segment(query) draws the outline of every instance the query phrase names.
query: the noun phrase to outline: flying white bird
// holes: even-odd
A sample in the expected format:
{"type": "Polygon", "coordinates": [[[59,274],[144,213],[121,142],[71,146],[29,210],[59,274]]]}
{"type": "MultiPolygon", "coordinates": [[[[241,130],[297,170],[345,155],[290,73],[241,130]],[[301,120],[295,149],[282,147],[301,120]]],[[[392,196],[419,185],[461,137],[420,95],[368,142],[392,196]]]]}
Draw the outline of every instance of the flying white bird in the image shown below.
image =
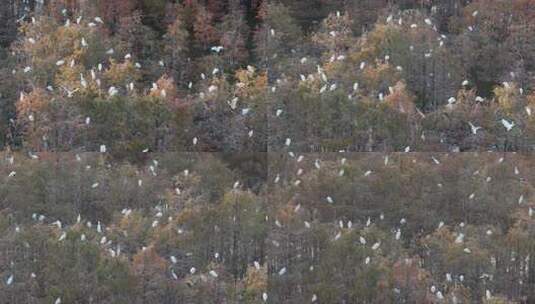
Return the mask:
{"type": "Polygon", "coordinates": [[[211,49],[211,51],[218,53],[219,53],[225,48],[222,46],[212,46],[211,49]]]}
{"type": "Polygon", "coordinates": [[[62,90],[63,88],[67,94],[68,99],[69,98],[72,98],[74,93],[78,91],[80,89],[78,88],[71,90],[69,90],[66,88],[62,86],[61,85],[62,90]]]}
{"type": "Polygon", "coordinates": [[[470,126],[472,134],[476,135],[478,130],[482,129],[482,127],[473,125],[471,122],[468,122],[468,123],[470,126]]]}
{"type": "Polygon", "coordinates": [[[514,122],[510,122],[505,119],[502,119],[501,122],[504,127],[505,127],[508,132],[512,130],[511,129],[515,126],[515,123],[514,122]]]}

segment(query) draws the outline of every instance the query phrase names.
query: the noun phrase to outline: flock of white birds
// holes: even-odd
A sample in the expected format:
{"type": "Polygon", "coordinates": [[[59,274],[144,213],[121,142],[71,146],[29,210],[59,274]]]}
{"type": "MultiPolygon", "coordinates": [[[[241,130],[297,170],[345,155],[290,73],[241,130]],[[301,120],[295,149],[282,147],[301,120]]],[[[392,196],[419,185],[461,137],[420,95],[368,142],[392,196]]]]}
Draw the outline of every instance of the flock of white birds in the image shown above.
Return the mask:
{"type": "MultiPolygon", "coordinates": [[[[107,236],[108,229],[99,220],[95,223],[83,219],[81,215],[78,215],[73,225],[65,225],[58,219],[50,219],[46,215],[34,213],[31,219],[36,223],[49,225],[57,230],[59,243],[66,241],[68,230],[83,224],[89,229],[95,229],[95,237],[88,238],[83,232],[80,236],[80,242],[93,242],[99,246],[113,258],[121,257],[121,243],[114,244],[107,236]]],[[[305,171],[308,156],[302,154],[297,156],[294,152],[288,152],[289,158],[298,168],[294,176],[289,175],[285,181],[281,180],[281,174],[276,174],[273,183],[277,184],[283,182],[287,184],[302,185],[300,178],[305,171]]],[[[377,251],[381,245],[381,240],[371,243],[367,240],[364,233],[372,225],[374,220],[368,217],[363,227],[363,234],[359,237],[359,241],[362,246],[370,246],[372,251],[377,251]]],[[[356,227],[350,219],[346,223],[341,219],[337,225],[339,229],[331,240],[337,242],[344,234],[352,231],[356,227]]],[[[504,165],[504,169],[512,166],[514,175],[521,181],[522,175],[517,165],[510,166],[505,164],[514,160],[514,157],[507,161],[503,156],[494,161],[498,164],[504,165]]],[[[399,241],[401,240],[403,226],[407,224],[407,218],[400,218],[398,226],[392,229],[394,240],[399,241]]],[[[151,228],[157,228],[164,214],[163,208],[159,205],[154,207],[154,216],[151,228]]],[[[427,160],[436,166],[444,165],[440,158],[456,157],[452,154],[429,155],[427,160]]],[[[5,285],[9,286],[18,280],[36,279],[35,273],[31,273],[30,278],[17,277],[16,273],[11,273],[5,280],[5,285]]],[[[324,162],[332,164],[336,160],[316,158],[312,161],[314,166],[309,170],[320,170],[324,162]]],[[[346,174],[345,168],[348,161],[347,157],[341,157],[337,162],[339,167],[337,176],[342,177],[346,174]]],[[[336,193],[331,193],[323,198],[326,204],[337,205],[336,193]]],[[[448,282],[454,280],[462,284],[464,277],[463,273],[456,276],[451,273],[446,273],[448,282]]],[[[157,176],[158,161],[154,159],[149,167],[152,176],[157,176]]],[[[438,299],[444,299],[443,293],[434,285],[429,288],[438,299]]],[[[479,175],[488,183],[492,181],[492,176],[482,176],[483,169],[472,172],[474,176],[479,175]]],[[[455,244],[463,244],[465,236],[461,231],[455,239],[455,244]]],[[[281,267],[275,275],[283,276],[288,273],[288,267],[281,267]]],[[[372,177],[375,170],[371,168],[364,170],[363,177],[372,177]]],[[[393,165],[389,155],[385,155],[383,163],[385,167],[393,165]]],[[[207,274],[214,279],[218,278],[218,273],[213,269],[208,269],[207,274]]],[[[121,211],[123,218],[131,215],[132,209],[126,208],[121,211]]],[[[9,156],[6,162],[7,166],[15,166],[14,156],[9,156]]],[[[271,219],[276,227],[283,228],[283,224],[276,218],[271,219]]],[[[239,180],[228,188],[240,189],[242,185],[239,180]]],[[[311,230],[313,223],[304,220],[304,227],[311,230]]],[[[177,274],[171,268],[169,276],[173,279],[178,279],[177,274]]],[[[533,218],[533,209],[529,207],[525,209],[529,217],[533,218]]],[[[89,181],[93,190],[100,186],[98,181],[93,182],[89,181]]],[[[179,261],[172,255],[168,257],[171,264],[175,264],[179,261]]],[[[197,268],[192,265],[188,273],[192,275],[197,273],[197,268]]],[[[519,206],[522,206],[525,200],[521,194],[517,201],[519,206]]],[[[366,265],[372,262],[372,256],[367,256],[364,261],[366,265]]],[[[462,231],[467,223],[461,222],[456,225],[462,231]]],[[[405,154],[407,159],[412,159],[413,164],[417,162],[417,158],[412,158],[410,154],[405,154]]],[[[466,199],[473,200],[477,194],[473,191],[466,199]]],[[[256,269],[260,269],[261,265],[257,260],[252,263],[256,269]]],[[[33,154],[28,156],[35,161],[39,161],[38,155],[33,154]]],[[[471,250],[467,244],[463,251],[467,254],[471,254],[471,250]]],[[[15,232],[20,233],[23,226],[15,225],[15,232]]],[[[174,188],[175,194],[180,195],[184,189],[174,188]]],[[[8,178],[16,177],[16,171],[10,171],[8,178]]],[[[491,290],[486,290],[486,295],[488,299],[492,298],[491,290]]],[[[485,232],[487,237],[492,236],[493,231],[489,229],[485,232]]],[[[376,220],[383,221],[386,215],[382,213],[376,220]]],[[[437,222],[437,229],[444,227],[444,222],[437,222]]],[[[220,253],[214,252],[215,260],[220,260],[220,253]]],[[[137,187],[143,187],[143,181],[139,178],[137,187]]],[[[268,298],[268,290],[262,296],[266,302],[268,298]]],[[[187,177],[191,172],[186,169],[182,174],[187,177]]],[[[298,212],[302,207],[298,204],[293,211],[298,212]]],[[[488,274],[482,273],[481,276],[493,280],[488,274]]],[[[177,228],[177,233],[184,233],[183,228],[177,228]]],[[[76,161],[81,162],[82,158],[76,154],[76,161]]],[[[313,295],[312,302],[318,301],[318,297],[313,295]]],[[[438,189],[448,185],[437,184],[438,189]]],[[[273,240],[273,245],[279,247],[279,243],[273,240]]],[[[87,165],[84,169],[91,170],[91,166],[87,165]]],[[[173,221],[171,215],[167,222],[173,221]]],[[[301,187],[297,187],[295,191],[300,191],[301,187]]],[[[61,303],[60,297],[55,303],[61,303]]],[[[142,247],[143,252],[148,248],[142,247]]],[[[200,275],[206,280],[204,274],[200,275]]],[[[352,154],[346,154],[349,158],[352,154]]],[[[526,262],[525,267],[529,267],[526,262]]]]}
{"type": "MultiPolygon", "coordinates": [[[[76,220],[76,224],[69,226],[64,225],[59,219],[49,219],[46,215],[34,213],[32,217],[33,222],[48,223],[57,229],[59,237],[56,241],[61,242],[65,241],[68,230],[77,225],[84,225],[88,228],[95,229],[97,237],[91,240],[83,233],[80,237],[81,242],[95,242],[112,257],[119,257],[121,253],[121,244],[114,244],[107,236],[108,229],[98,220],[96,224],[85,220],[79,214],[76,220]]],[[[100,87],[101,82],[98,75],[105,69],[102,63],[90,70],[90,77],[80,74],[79,87],[73,88],[61,87],[67,98],[71,98],[82,88],[88,87],[90,81],[94,82],[100,87]]],[[[298,76],[302,82],[313,81],[320,78],[323,84],[319,90],[320,94],[338,89],[339,85],[335,82],[330,81],[323,68],[318,65],[316,73],[306,76],[302,74],[298,76]]],[[[353,228],[353,223],[340,221],[338,230],[332,241],[338,241],[342,235],[353,228]]],[[[18,277],[16,273],[12,273],[4,280],[5,286],[11,286],[18,280],[36,279],[36,275],[32,273],[30,278],[18,277]]],[[[365,237],[361,235],[359,243],[363,246],[368,246],[375,251],[381,247],[381,241],[369,244],[365,237]]],[[[509,132],[515,127],[515,122],[501,118],[500,124],[509,132]]],[[[88,27],[96,27],[104,22],[99,16],[87,21],[88,27]]],[[[157,228],[163,213],[155,206],[156,211],[152,227],[157,228]]],[[[120,88],[112,86],[105,90],[111,98],[121,93],[120,88]]],[[[323,198],[327,204],[337,204],[336,193],[331,193],[323,198]]],[[[71,67],[75,67],[74,59],[69,62],[59,57],[55,64],[59,67],[67,64],[71,67]]],[[[429,287],[431,292],[439,299],[444,299],[444,294],[434,285],[429,287]]],[[[166,97],[166,92],[154,82],[149,90],[153,92],[159,90],[162,97],[166,97]]],[[[297,172],[293,184],[298,186],[303,184],[299,178],[305,170],[300,168],[297,172]]],[[[305,158],[304,154],[298,156],[293,152],[289,152],[290,157],[294,159],[299,165],[305,158]]],[[[475,125],[471,122],[467,122],[470,128],[471,133],[475,135],[483,128],[475,125]]],[[[359,83],[354,83],[347,97],[351,99],[359,89],[359,83]]],[[[455,278],[453,274],[447,273],[447,280],[451,281],[455,279],[462,283],[464,278],[461,274],[455,278]]],[[[396,19],[392,16],[388,16],[385,22],[403,24],[402,18],[396,19]]],[[[228,101],[228,105],[234,110],[238,108],[238,97],[228,101]]],[[[394,240],[400,240],[402,232],[401,227],[394,228],[394,240]]],[[[341,166],[338,175],[345,176],[344,165],[347,158],[342,158],[339,162],[341,166]]],[[[224,51],[223,46],[212,46],[209,50],[217,54],[224,51]]],[[[282,276],[287,275],[288,271],[287,267],[281,267],[275,275],[282,276]]],[[[340,54],[329,59],[332,61],[342,61],[346,59],[346,55],[340,54]]],[[[292,138],[284,138],[284,146],[291,150],[292,138]]],[[[321,159],[314,159],[314,168],[319,170],[322,165],[321,159]]],[[[211,268],[207,274],[214,279],[218,278],[218,273],[211,268]]],[[[250,108],[243,108],[238,112],[245,116],[252,112],[250,108]]],[[[431,19],[425,18],[424,24],[436,30],[431,19]]],[[[86,48],[90,46],[85,38],[81,38],[80,43],[81,47],[86,48]]],[[[130,83],[125,86],[128,93],[135,90],[134,83],[130,83]]],[[[100,186],[99,181],[88,181],[94,190],[100,186]]],[[[447,102],[448,107],[456,104],[456,97],[451,97],[447,102]]],[[[460,233],[454,241],[463,244],[464,234],[460,233]]],[[[207,95],[218,90],[217,86],[213,85],[208,88],[207,95]]],[[[279,107],[275,112],[275,117],[280,117],[285,110],[279,107]]],[[[27,155],[32,159],[39,161],[39,155],[31,152],[27,155]]],[[[437,167],[441,165],[440,160],[434,156],[430,158],[437,167]]],[[[125,209],[121,212],[124,217],[131,215],[132,209],[125,209]]],[[[364,172],[365,177],[373,176],[374,172],[373,168],[364,172]]],[[[13,156],[8,158],[7,166],[13,166],[15,161],[13,156]]],[[[174,256],[169,256],[169,262],[176,265],[178,259],[174,256]]],[[[101,145],[99,149],[101,153],[109,153],[105,145],[101,145]]],[[[32,66],[23,67],[23,73],[28,73],[32,71],[32,66]]],[[[447,37],[442,35],[438,46],[442,47],[447,37]]],[[[156,175],[157,160],[151,167],[151,172],[156,175]]],[[[193,137],[191,143],[195,146],[199,144],[199,138],[193,137]]],[[[198,271],[196,267],[191,266],[189,273],[194,275],[198,271]]],[[[269,296],[267,291],[262,294],[263,301],[268,301],[269,296]]],[[[276,174],[273,183],[281,182],[280,174],[276,174]]],[[[487,289],[486,294],[487,299],[492,299],[492,291],[487,289]]],[[[305,221],[304,225],[308,229],[312,228],[313,223],[305,221]]],[[[520,177],[520,170],[514,165],[514,174],[520,177]]],[[[36,43],[36,38],[28,37],[27,41],[32,44],[36,43]]],[[[75,23],[80,24],[84,22],[81,16],[76,18],[75,23]]],[[[361,71],[366,68],[367,62],[362,62],[359,67],[361,71]]],[[[389,157],[385,155],[384,162],[385,167],[389,165],[389,157]]],[[[274,218],[274,223],[278,228],[283,226],[278,220],[274,218]]],[[[65,23],[65,27],[74,26],[68,18],[65,23]]],[[[132,60],[132,54],[126,54],[123,60],[132,60]]],[[[16,177],[16,171],[10,171],[8,178],[16,177]]],[[[238,180],[231,188],[237,189],[241,186],[238,180]]],[[[314,294],[311,299],[313,303],[319,301],[318,297],[314,294]]],[[[221,72],[217,68],[212,71],[213,77],[221,72]]],[[[469,86],[470,82],[466,80],[460,84],[464,87],[469,86]]],[[[92,118],[88,117],[84,120],[87,125],[91,124],[92,118]]],[[[464,247],[464,253],[471,254],[470,247],[464,247]]],[[[399,223],[403,226],[406,222],[406,218],[400,218],[399,223]]],[[[530,217],[534,216],[531,206],[527,211],[530,217]]],[[[372,219],[368,218],[365,226],[369,227],[372,223],[372,219]]],[[[365,264],[371,263],[372,257],[368,256],[365,260],[365,264]]],[[[174,279],[179,279],[172,269],[170,275],[174,279]]],[[[115,53],[113,49],[109,49],[106,53],[110,56],[115,53]]],[[[518,200],[518,204],[522,204],[525,199],[522,195],[518,200]]],[[[260,269],[260,263],[256,260],[253,267],[260,269]]],[[[299,61],[303,64],[308,63],[305,56],[299,61]]],[[[338,33],[334,31],[328,34],[333,37],[337,37],[338,33]]],[[[29,116],[29,121],[34,121],[36,113],[29,116]]],[[[473,193],[467,198],[473,200],[477,194],[473,193]]],[[[431,57],[433,53],[430,49],[425,58],[431,57]]],[[[138,182],[138,187],[144,187],[141,178],[138,182]]],[[[411,29],[417,28],[419,24],[410,24],[411,29]]],[[[142,65],[136,62],[135,67],[140,70],[142,65]]],[[[411,148],[407,146],[403,152],[411,152],[411,148]]],[[[22,91],[19,98],[24,99],[26,95],[22,91]]],[[[475,30],[476,25],[468,27],[470,31],[475,30]]],[[[60,296],[54,303],[58,304],[62,301],[60,296]]],[[[21,227],[16,225],[16,233],[20,232],[21,227]]],[[[48,85],[47,90],[52,91],[56,89],[48,85]]],[[[175,188],[175,192],[180,195],[181,189],[175,188]]],[[[442,227],[445,223],[439,222],[436,227],[442,227]]],[[[193,82],[189,82],[187,86],[191,90],[193,82]]],[[[206,74],[201,74],[200,79],[206,79],[206,74]]],[[[526,108],[526,112],[531,116],[531,109],[526,108]]],[[[254,133],[251,129],[248,134],[251,138],[254,133]]],[[[487,176],[486,179],[489,183],[493,177],[487,176]]],[[[383,61],[388,62],[390,57],[386,56],[383,61]]],[[[381,94],[378,99],[382,100],[386,97],[381,94]]],[[[276,92],[276,84],[270,90],[276,92]]],[[[477,97],[477,101],[484,101],[482,97],[477,97]]],[[[214,256],[218,259],[220,254],[216,252],[214,256]]],[[[398,65],[397,70],[402,71],[402,67],[398,65]]],[[[466,223],[459,223],[461,229],[466,223]]],[[[503,156],[497,161],[504,162],[503,156]]],[[[491,235],[493,231],[489,230],[486,234],[491,235]]],[[[165,66],[163,60],[158,65],[165,66]]],[[[249,71],[254,71],[254,67],[249,67],[249,71]]],[[[188,175],[189,171],[185,170],[184,175],[188,175]]],[[[38,22],[32,17],[32,23],[38,22]]],[[[275,31],[271,30],[271,35],[275,35],[275,31]]],[[[477,17],[477,10],[472,16],[477,17]]],[[[203,98],[206,93],[200,93],[203,98]]],[[[142,152],[149,152],[148,148],[142,152]]],[[[384,218],[383,213],[379,220],[384,218]]],[[[82,161],[78,155],[77,160],[82,161]]],[[[341,13],[336,13],[339,18],[341,13]]],[[[436,185],[442,187],[445,185],[436,185]]]]}
{"type": "MultiPolygon", "coordinates": [[[[67,98],[71,98],[82,89],[88,87],[91,81],[95,83],[100,90],[101,86],[101,75],[105,70],[105,63],[100,63],[95,67],[89,70],[90,77],[88,80],[84,74],[80,73],[79,87],[71,88],[60,86],[67,98]]],[[[322,83],[318,93],[323,94],[329,91],[334,91],[342,87],[335,81],[330,79],[322,66],[317,65],[316,73],[305,75],[299,73],[298,78],[302,83],[313,82],[319,79],[322,83]]],[[[254,113],[250,107],[238,108],[238,96],[226,101],[232,110],[240,110],[237,112],[244,116],[254,113]]],[[[516,122],[503,118],[496,123],[500,123],[508,133],[516,127],[516,122]]],[[[153,92],[158,92],[162,98],[168,97],[165,88],[160,88],[154,81],[148,91],[153,92]]],[[[207,88],[207,92],[199,92],[198,95],[202,100],[219,89],[217,85],[212,84],[207,88]]],[[[110,98],[123,92],[119,87],[111,86],[105,91],[110,98]]],[[[359,89],[359,83],[355,82],[347,95],[347,99],[354,99],[359,89]]],[[[95,27],[104,23],[101,17],[95,17],[87,21],[88,27],[95,27]]],[[[403,18],[396,19],[391,15],[386,18],[386,24],[396,24],[400,26],[404,24],[403,18]]],[[[132,82],[125,84],[124,94],[135,93],[135,84],[132,82]]],[[[483,128],[468,121],[471,134],[476,135],[483,128]]],[[[332,55],[329,62],[346,60],[346,54],[332,55]]],[[[209,50],[214,53],[219,54],[224,51],[224,46],[212,46],[209,50]]],[[[450,97],[446,103],[446,107],[452,108],[457,102],[456,97],[450,97]]],[[[438,31],[431,19],[426,18],[423,23],[436,31],[438,31]]],[[[277,79],[271,88],[271,92],[276,92],[278,84],[282,84],[285,80],[277,79]]],[[[447,36],[443,34],[438,38],[439,48],[443,46],[447,36]]],[[[285,109],[277,108],[274,113],[276,118],[280,118],[285,109]]],[[[62,66],[67,64],[65,58],[58,58],[56,66],[62,66]]],[[[125,62],[133,62],[133,54],[128,53],[124,57],[125,62]]],[[[90,46],[83,36],[80,41],[81,47],[86,48],[90,46]]],[[[215,67],[211,73],[213,77],[221,73],[221,69],[215,67]]],[[[460,86],[467,89],[470,85],[470,80],[464,80],[460,86]]],[[[28,117],[29,121],[33,122],[38,114],[32,112],[28,117]]],[[[32,44],[36,43],[38,38],[29,37],[25,39],[32,44]]],[[[364,61],[360,63],[359,70],[364,70],[368,64],[364,61]]],[[[27,66],[22,69],[25,74],[33,70],[31,66],[27,66]]],[[[377,97],[381,102],[386,98],[385,94],[381,92],[377,97]]],[[[84,20],[80,15],[75,21],[79,26],[84,20]]],[[[254,137],[254,130],[250,129],[247,133],[249,138],[254,137]]],[[[69,61],[69,67],[74,68],[76,63],[74,59],[69,61]]],[[[191,139],[194,146],[199,143],[199,139],[195,137],[191,139]]],[[[133,63],[137,70],[143,68],[139,62],[133,63]]],[[[20,92],[20,100],[26,99],[26,92],[20,92]]],[[[427,59],[432,56],[434,50],[430,49],[426,55],[427,59]]],[[[300,59],[301,64],[307,64],[308,58],[304,57],[300,59]]],[[[248,72],[255,73],[255,67],[247,66],[248,72]]],[[[529,117],[532,112],[530,107],[526,106],[525,110],[529,117]]],[[[105,53],[111,56],[116,52],[111,48],[105,53]]],[[[193,88],[193,81],[189,81],[187,85],[188,90],[193,88]]],[[[199,80],[206,80],[207,76],[201,72],[199,80]]],[[[338,34],[335,30],[329,33],[334,39],[338,34]]],[[[484,98],[477,96],[475,102],[484,102],[484,98]]],[[[64,26],[72,26],[71,21],[67,18],[64,26]]],[[[166,66],[164,60],[159,60],[158,64],[162,67],[166,66]]],[[[56,89],[49,84],[46,89],[52,92],[56,89]]],[[[284,144],[290,146],[291,138],[286,138],[284,144]]],[[[384,62],[389,63],[390,55],[384,56],[384,62]]],[[[417,23],[409,25],[411,29],[419,27],[417,23]]],[[[87,126],[91,123],[91,118],[87,116],[86,121],[87,126]]],[[[509,82],[504,82],[503,87],[510,88],[509,82]]],[[[403,67],[397,66],[397,71],[403,71],[403,67]]],[[[393,88],[389,87],[390,95],[394,92],[393,88]]],[[[410,45],[410,51],[414,52],[414,46],[410,45]]],[[[406,147],[404,151],[409,152],[411,147],[406,147]]],[[[270,30],[271,35],[275,35],[275,30],[270,30]]],[[[417,110],[421,116],[426,117],[421,111],[417,110]]],[[[337,17],[341,17],[340,11],[336,13],[337,17]]],[[[473,13],[474,18],[478,15],[477,11],[473,13]]],[[[523,94],[523,89],[519,88],[520,94],[523,94]]],[[[38,22],[33,17],[32,23],[38,22]]],[[[65,16],[68,12],[62,11],[65,16]]],[[[473,25],[470,30],[475,30],[473,25]]],[[[515,74],[511,72],[513,79],[515,74]]],[[[18,72],[13,69],[13,73],[18,72]]]]}

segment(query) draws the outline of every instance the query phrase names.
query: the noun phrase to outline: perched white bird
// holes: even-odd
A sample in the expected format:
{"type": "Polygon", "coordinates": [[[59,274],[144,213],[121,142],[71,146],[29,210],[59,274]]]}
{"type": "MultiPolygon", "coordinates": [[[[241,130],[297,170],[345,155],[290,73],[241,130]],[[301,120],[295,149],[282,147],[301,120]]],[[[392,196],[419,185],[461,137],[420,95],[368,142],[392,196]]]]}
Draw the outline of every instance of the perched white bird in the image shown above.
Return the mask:
{"type": "Polygon", "coordinates": [[[6,281],[6,285],[8,285],[8,286],[12,284],[14,279],[14,278],[13,274],[11,274],[6,281]]]}
{"type": "Polygon", "coordinates": [[[108,95],[110,95],[110,97],[117,95],[119,93],[119,89],[118,91],[117,88],[113,86],[111,86],[108,90],[108,95]]]}
{"type": "Polygon", "coordinates": [[[286,146],[290,146],[291,144],[291,139],[290,138],[286,138],[285,143],[286,146]]]}
{"type": "Polygon", "coordinates": [[[372,245],[372,250],[377,250],[380,246],[380,242],[376,242],[376,243],[372,245]]]}

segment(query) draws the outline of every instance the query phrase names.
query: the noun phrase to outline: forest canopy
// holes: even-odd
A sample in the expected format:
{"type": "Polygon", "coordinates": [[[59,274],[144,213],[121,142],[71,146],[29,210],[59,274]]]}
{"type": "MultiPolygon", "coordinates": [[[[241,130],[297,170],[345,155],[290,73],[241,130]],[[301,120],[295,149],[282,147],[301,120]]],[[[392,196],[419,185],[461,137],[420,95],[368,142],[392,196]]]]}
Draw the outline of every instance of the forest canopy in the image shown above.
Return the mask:
{"type": "Polygon", "coordinates": [[[164,304],[360,303],[485,303],[535,303],[535,225],[534,214],[535,86],[535,0],[3,0],[0,6],[0,303],[164,304]]]}

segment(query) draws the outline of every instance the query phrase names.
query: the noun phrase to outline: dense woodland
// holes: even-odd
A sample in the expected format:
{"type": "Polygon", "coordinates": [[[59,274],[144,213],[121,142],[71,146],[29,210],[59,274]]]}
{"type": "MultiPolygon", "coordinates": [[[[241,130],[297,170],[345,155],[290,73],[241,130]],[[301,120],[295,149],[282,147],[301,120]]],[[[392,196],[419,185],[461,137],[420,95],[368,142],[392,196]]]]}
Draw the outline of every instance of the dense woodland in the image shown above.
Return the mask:
{"type": "Polygon", "coordinates": [[[535,303],[535,24],[535,0],[2,0],[0,7],[0,303],[164,304],[359,303],[483,303],[488,304],[535,303]]]}

